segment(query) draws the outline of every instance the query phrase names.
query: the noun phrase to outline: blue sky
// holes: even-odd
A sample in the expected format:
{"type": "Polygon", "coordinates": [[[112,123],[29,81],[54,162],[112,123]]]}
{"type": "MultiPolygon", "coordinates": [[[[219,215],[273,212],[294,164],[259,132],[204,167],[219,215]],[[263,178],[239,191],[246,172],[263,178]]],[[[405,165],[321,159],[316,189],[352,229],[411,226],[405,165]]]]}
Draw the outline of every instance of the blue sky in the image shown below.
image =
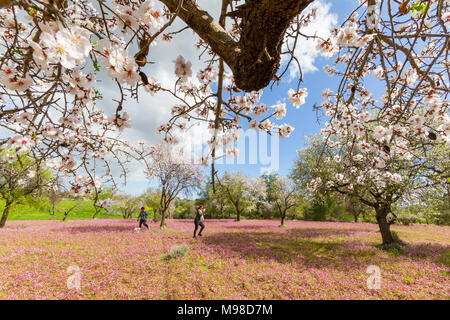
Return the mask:
{"type": "MultiPolygon", "coordinates": [[[[261,102],[269,106],[281,102],[286,103],[287,115],[282,121],[273,120],[278,123],[287,123],[292,125],[295,129],[289,138],[279,139],[279,168],[277,172],[281,175],[286,175],[290,172],[297,155],[297,150],[303,147],[306,141],[305,137],[319,132],[321,127],[317,120],[317,115],[312,105],[322,103],[321,93],[325,88],[336,89],[336,78],[331,78],[322,71],[323,66],[333,63],[333,58],[328,58],[318,55],[314,48],[316,43],[303,44],[298,56],[304,71],[302,87],[306,87],[308,91],[308,96],[304,105],[297,109],[288,101],[288,90],[297,86],[297,77],[289,77],[289,73],[280,83],[277,88],[276,84],[271,92],[270,87],[265,88],[261,102]]],[[[162,96],[141,98],[140,103],[130,103],[129,112],[134,123],[133,127],[128,135],[130,140],[141,139],[154,144],[160,137],[155,132],[158,125],[164,123],[171,109],[170,99],[162,96]]],[[[176,39],[168,47],[163,44],[153,47],[151,53],[159,65],[155,71],[160,77],[161,82],[170,83],[173,79],[173,61],[180,52],[193,63],[193,71],[195,75],[202,63],[195,60],[199,53],[192,51],[192,39],[189,31],[181,39],[176,39]],[[160,57],[160,62],[155,58],[160,57]]],[[[318,7],[321,14],[309,29],[310,32],[325,32],[336,23],[340,24],[350,8],[354,7],[357,1],[347,0],[328,2],[322,0],[312,3],[318,7]]],[[[141,167],[132,168],[127,185],[120,190],[132,194],[140,194],[149,186],[154,184],[143,177],[141,167]]],[[[248,176],[260,176],[262,166],[258,164],[227,164],[216,166],[220,174],[225,171],[240,172],[248,176]]],[[[209,1],[203,0],[198,3],[211,13],[218,9],[209,1]]],[[[106,92],[104,101],[110,98],[106,92]]],[[[113,96],[115,92],[111,91],[109,95],[113,96]]],[[[205,171],[210,172],[209,166],[205,171]]],[[[111,88],[105,87],[106,91],[111,88]]],[[[246,124],[242,123],[245,129],[246,124]]],[[[249,151],[247,146],[246,154],[249,151]]]]}
{"type": "MultiPolygon", "coordinates": [[[[279,139],[279,167],[278,174],[283,175],[288,174],[294,163],[297,154],[297,150],[303,147],[306,141],[305,137],[319,132],[322,126],[319,124],[316,112],[313,108],[314,104],[320,104],[323,100],[320,96],[323,90],[328,87],[332,88],[333,84],[333,80],[320,70],[319,71],[308,73],[304,76],[304,81],[300,87],[307,87],[308,91],[308,96],[304,105],[297,109],[287,100],[287,92],[291,87],[295,87],[295,81],[290,83],[286,82],[280,83],[279,87],[274,86],[272,91],[265,89],[262,102],[268,105],[272,105],[281,101],[286,104],[287,110],[287,116],[282,120],[277,122],[288,123],[295,128],[289,138],[285,138],[279,139]]],[[[218,165],[219,172],[228,171],[239,171],[251,176],[259,175],[261,167],[265,167],[258,164],[252,165],[246,165],[237,164],[233,165],[218,165]]],[[[319,58],[315,65],[321,69],[323,65],[327,65],[327,59],[319,58]]],[[[247,143],[246,154],[247,158],[250,149],[247,143]]],[[[323,124],[324,119],[322,115],[321,123],[323,124]]],[[[244,150],[239,151],[244,153],[244,150]]]]}

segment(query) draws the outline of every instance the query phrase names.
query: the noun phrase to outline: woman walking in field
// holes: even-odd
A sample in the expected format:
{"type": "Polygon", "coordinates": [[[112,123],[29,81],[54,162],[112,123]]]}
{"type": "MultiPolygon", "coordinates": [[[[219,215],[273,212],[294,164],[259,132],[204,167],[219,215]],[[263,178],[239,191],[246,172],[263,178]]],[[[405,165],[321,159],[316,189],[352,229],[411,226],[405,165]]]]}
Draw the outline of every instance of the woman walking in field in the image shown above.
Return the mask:
{"type": "Polygon", "coordinates": [[[204,214],[205,208],[201,205],[197,208],[197,212],[194,221],[195,226],[193,239],[194,238],[196,238],[196,233],[199,226],[201,227],[200,232],[199,230],[198,236],[202,236],[202,232],[205,227],[203,223],[204,218],[204,214]]]}

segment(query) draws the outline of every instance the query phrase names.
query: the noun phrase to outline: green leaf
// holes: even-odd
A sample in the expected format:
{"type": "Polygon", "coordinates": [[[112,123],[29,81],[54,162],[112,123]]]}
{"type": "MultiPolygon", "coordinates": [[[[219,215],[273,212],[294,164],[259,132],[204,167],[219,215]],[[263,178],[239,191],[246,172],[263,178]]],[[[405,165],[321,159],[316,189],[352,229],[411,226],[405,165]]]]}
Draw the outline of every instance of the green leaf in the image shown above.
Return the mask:
{"type": "Polygon", "coordinates": [[[98,62],[97,61],[93,61],[93,65],[96,71],[100,71],[100,69],[98,65],[98,62]]]}
{"type": "Polygon", "coordinates": [[[427,6],[428,5],[421,2],[419,3],[415,3],[411,6],[412,12],[414,15],[416,11],[417,11],[421,13],[426,9],[427,6]]]}

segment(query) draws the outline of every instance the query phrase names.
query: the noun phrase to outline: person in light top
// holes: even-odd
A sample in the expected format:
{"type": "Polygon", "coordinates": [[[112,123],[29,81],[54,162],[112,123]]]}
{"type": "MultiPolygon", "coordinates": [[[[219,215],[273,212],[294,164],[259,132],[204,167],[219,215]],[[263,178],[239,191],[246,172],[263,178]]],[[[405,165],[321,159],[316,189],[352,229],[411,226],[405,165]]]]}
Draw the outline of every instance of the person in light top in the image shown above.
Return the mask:
{"type": "Polygon", "coordinates": [[[202,236],[202,232],[205,227],[203,223],[204,217],[205,208],[201,205],[197,207],[197,212],[194,221],[195,226],[193,239],[194,238],[196,238],[196,233],[198,229],[199,225],[201,227],[200,232],[199,230],[198,236],[202,236]]]}

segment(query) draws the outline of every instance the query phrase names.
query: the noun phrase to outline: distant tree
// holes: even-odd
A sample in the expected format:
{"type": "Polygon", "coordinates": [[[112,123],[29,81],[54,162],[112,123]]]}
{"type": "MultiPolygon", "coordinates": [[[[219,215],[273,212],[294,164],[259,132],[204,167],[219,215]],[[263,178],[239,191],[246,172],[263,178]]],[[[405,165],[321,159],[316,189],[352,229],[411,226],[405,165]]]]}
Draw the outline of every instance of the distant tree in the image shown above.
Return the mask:
{"type": "Polygon", "coordinates": [[[255,209],[258,198],[265,195],[265,182],[260,178],[256,178],[250,179],[238,173],[229,173],[225,172],[222,178],[218,179],[219,185],[223,188],[224,192],[228,199],[235,209],[236,217],[235,221],[240,221],[241,214],[248,212],[255,209]]]}
{"type": "Polygon", "coordinates": [[[172,201],[182,194],[189,194],[190,192],[199,188],[203,179],[203,175],[199,167],[191,163],[190,158],[185,160],[183,150],[175,149],[172,145],[165,143],[161,143],[157,145],[148,147],[143,146],[139,153],[139,160],[143,161],[146,166],[145,173],[151,179],[156,179],[160,187],[161,194],[160,203],[160,212],[161,218],[160,227],[165,229],[166,225],[165,220],[172,201]]]}
{"type": "Polygon", "coordinates": [[[308,137],[306,146],[302,149],[298,150],[298,156],[290,175],[295,182],[299,191],[309,202],[305,209],[304,218],[308,220],[320,221],[331,220],[345,221],[347,217],[345,215],[346,212],[350,213],[355,222],[361,214],[365,216],[369,213],[368,207],[361,202],[358,198],[353,197],[328,190],[323,190],[313,193],[308,192],[308,185],[310,181],[318,177],[318,168],[324,168],[321,172],[322,176],[326,176],[327,160],[324,154],[324,146],[322,140],[317,136],[308,137]]]}
{"type": "Polygon", "coordinates": [[[220,184],[216,184],[214,188],[210,179],[208,179],[201,191],[197,200],[198,204],[204,205],[209,217],[220,218],[224,219],[226,213],[229,213],[230,205],[226,191],[220,184]]]}
{"type": "MultiPolygon", "coordinates": [[[[396,215],[392,207],[407,197],[414,194],[419,190],[427,189],[437,184],[437,180],[442,180],[442,175],[436,173],[438,163],[443,164],[440,159],[434,157],[435,153],[433,145],[425,145],[421,152],[428,154],[417,159],[407,159],[390,155],[389,146],[381,144],[375,149],[366,150],[366,144],[362,143],[357,146],[343,141],[337,140],[332,143],[338,143],[343,145],[338,149],[329,147],[327,143],[322,143],[321,157],[325,163],[318,163],[312,170],[313,178],[308,185],[310,192],[318,194],[329,192],[356,199],[375,211],[375,215],[381,234],[384,247],[395,246],[400,243],[390,231],[390,225],[396,221],[396,215]]],[[[372,137],[372,141],[377,139],[372,137]]],[[[414,151],[418,153],[419,149],[414,151]]]]}
{"type": "Polygon", "coordinates": [[[142,205],[144,201],[141,197],[137,197],[130,195],[124,195],[115,201],[121,212],[122,216],[124,219],[128,219],[132,218],[133,213],[137,213],[142,205]]]}
{"type": "Polygon", "coordinates": [[[103,186],[98,190],[100,191],[96,192],[91,196],[93,200],[95,210],[94,214],[92,218],[94,219],[100,212],[104,210],[104,213],[108,213],[109,209],[112,208],[113,202],[113,200],[117,192],[117,189],[111,186],[103,186]]]}
{"type": "Polygon", "coordinates": [[[153,217],[152,218],[153,222],[156,222],[160,220],[160,214],[159,216],[161,201],[161,193],[160,191],[155,189],[151,188],[147,189],[143,196],[142,195],[146,207],[150,209],[153,213],[153,217]]]}
{"type": "Polygon", "coordinates": [[[47,189],[46,196],[51,204],[48,206],[48,210],[51,216],[54,216],[56,210],[56,206],[61,202],[63,198],[63,194],[58,190],[58,185],[55,181],[55,185],[47,189]]]}
{"type": "Polygon", "coordinates": [[[62,221],[65,221],[67,218],[70,212],[71,212],[80,206],[82,202],[81,200],[77,200],[73,205],[68,208],[63,210],[63,216],[62,221]]]}
{"type": "Polygon", "coordinates": [[[190,199],[186,199],[177,198],[174,202],[173,218],[178,219],[185,219],[192,218],[194,217],[195,207],[195,201],[190,199]]]}
{"type": "Polygon", "coordinates": [[[336,194],[331,192],[325,192],[321,194],[314,195],[305,208],[303,217],[305,220],[320,221],[348,221],[346,214],[345,206],[341,198],[343,198],[336,194]]]}
{"type": "Polygon", "coordinates": [[[346,211],[352,215],[354,219],[354,222],[358,222],[358,219],[360,215],[366,216],[369,212],[369,207],[367,206],[356,198],[351,196],[345,196],[344,199],[344,203],[346,211]]]}
{"type": "Polygon", "coordinates": [[[281,221],[280,226],[284,226],[284,223],[286,216],[287,211],[297,205],[300,201],[300,196],[299,191],[295,184],[293,180],[283,177],[276,175],[271,183],[270,194],[270,199],[273,203],[273,207],[278,211],[281,221]]]}
{"type": "Polygon", "coordinates": [[[20,154],[6,151],[2,151],[0,154],[0,196],[5,202],[5,204],[0,222],[0,228],[4,227],[12,205],[16,202],[25,197],[36,193],[51,183],[51,173],[47,170],[42,162],[42,160],[33,158],[32,154],[24,153],[20,154]]]}
{"type": "Polygon", "coordinates": [[[214,193],[211,187],[208,191],[209,197],[207,204],[207,209],[210,209],[215,217],[224,219],[225,217],[225,213],[226,213],[229,206],[229,202],[227,196],[226,191],[223,186],[217,184],[216,188],[216,192],[214,193]]]}

